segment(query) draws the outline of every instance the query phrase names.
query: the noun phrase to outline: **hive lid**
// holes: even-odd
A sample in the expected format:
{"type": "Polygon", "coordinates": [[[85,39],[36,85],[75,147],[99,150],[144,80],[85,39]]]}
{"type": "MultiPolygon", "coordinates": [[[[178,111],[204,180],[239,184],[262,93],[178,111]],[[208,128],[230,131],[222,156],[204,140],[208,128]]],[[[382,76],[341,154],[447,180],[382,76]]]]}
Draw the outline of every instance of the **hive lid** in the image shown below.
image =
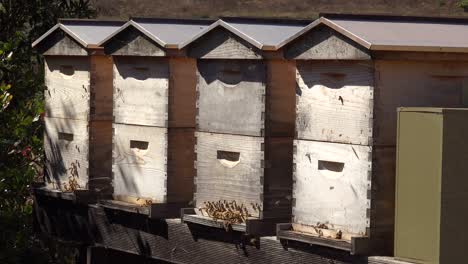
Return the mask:
{"type": "Polygon", "coordinates": [[[180,48],[184,48],[190,44],[216,28],[221,27],[227,30],[256,47],[256,48],[264,50],[277,50],[282,43],[302,30],[310,21],[306,20],[294,20],[272,19],[240,18],[225,17],[225,18],[220,19],[205,29],[191,39],[180,45],[180,48]]]}
{"type": "Polygon", "coordinates": [[[325,15],[318,19],[284,42],[283,45],[293,41],[319,25],[325,25],[333,29],[368,49],[372,50],[393,51],[427,51],[450,52],[468,52],[468,20],[455,18],[423,18],[387,16],[363,15],[325,15]]]}
{"type": "Polygon", "coordinates": [[[193,19],[175,19],[153,18],[132,18],[131,20],[121,27],[115,32],[99,42],[99,46],[107,42],[119,33],[127,28],[132,26],[163,47],[168,48],[177,48],[182,43],[190,39],[213,23],[213,20],[193,19]]]}
{"type": "Polygon", "coordinates": [[[35,41],[33,42],[32,47],[35,47],[44,40],[50,35],[57,30],[62,30],[68,35],[75,40],[84,47],[91,45],[96,45],[108,36],[120,28],[124,23],[123,21],[91,20],[93,19],[60,19],[58,24],[57,24],[35,41]]]}

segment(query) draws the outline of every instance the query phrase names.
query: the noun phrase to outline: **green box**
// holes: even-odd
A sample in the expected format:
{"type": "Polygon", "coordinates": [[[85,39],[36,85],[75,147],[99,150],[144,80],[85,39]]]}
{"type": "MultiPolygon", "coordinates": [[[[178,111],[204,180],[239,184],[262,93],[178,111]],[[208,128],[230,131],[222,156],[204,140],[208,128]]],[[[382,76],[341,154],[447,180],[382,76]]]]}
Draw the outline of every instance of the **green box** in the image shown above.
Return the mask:
{"type": "Polygon", "coordinates": [[[395,258],[420,263],[468,263],[466,255],[468,248],[468,235],[464,228],[468,221],[468,109],[422,108],[398,108],[397,158],[396,201],[395,244],[395,258]]]}

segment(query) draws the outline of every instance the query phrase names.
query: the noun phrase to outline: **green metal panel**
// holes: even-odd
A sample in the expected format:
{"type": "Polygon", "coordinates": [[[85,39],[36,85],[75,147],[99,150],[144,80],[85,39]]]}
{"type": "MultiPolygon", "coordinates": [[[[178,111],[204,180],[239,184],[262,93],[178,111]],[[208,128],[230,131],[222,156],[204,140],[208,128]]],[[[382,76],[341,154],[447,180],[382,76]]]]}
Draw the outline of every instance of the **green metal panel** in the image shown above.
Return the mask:
{"type": "Polygon", "coordinates": [[[399,109],[397,149],[396,218],[395,243],[395,256],[400,259],[426,263],[439,263],[439,257],[441,192],[443,117],[440,109],[420,108],[418,109],[399,109]]]}

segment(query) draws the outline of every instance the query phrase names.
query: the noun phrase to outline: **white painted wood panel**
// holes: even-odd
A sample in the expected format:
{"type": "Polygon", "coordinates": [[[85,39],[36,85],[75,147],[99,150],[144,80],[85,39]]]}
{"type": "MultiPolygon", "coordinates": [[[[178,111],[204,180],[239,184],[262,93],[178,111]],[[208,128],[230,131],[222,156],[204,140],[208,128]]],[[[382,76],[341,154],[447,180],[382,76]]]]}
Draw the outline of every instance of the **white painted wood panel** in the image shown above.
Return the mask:
{"type": "Polygon", "coordinates": [[[68,56],[70,57],[56,56],[45,56],[45,83],[47,87],[45,94],[45,105],[46,115],[50,117],[75,119],[88,120],[90,108],[89,100],[90,98],[90,66],[88,57],[68,56]]]}
{"type": "Polygon", "coordinates": [[[236,36],[223,28],[218,28],[213,30],[190,45],[188,53],[191,57],[207,59],[261,59],[262,57],[258,49],[247,42],[236,36]]]}
{"type": "Polygon", "coordinates": [[[142,58],[136,57],[114,57],[114,122],[123,124],[147,125],[151,126],[166,127],[168,118],[168,89],[169,67],[167,59],[146,57],[142,58]]]}
{"type": "Polygon", "coordinates": [[[294,159],[296,168],[294,174],[293,197],[295,201],[293,208],[294,223],[309,225],[326,224],[330,229],[339,230],[346,233],[365,234],[368,221],[366,214],[369,204],[367,197],[369,171],[371,167],[371,147],[367,146],[300,140],[295,140],[296,152],[294,159]]]}
{"type": "Polygon", "coordinates": [[[225,133],[255,136],[261,136],[264,127],[265,97],[265,89],[266,74],[264,64],[260,62],[243,60],[198,60],[198,99],[197,103],[198,111],[197,119],[198,129],[205,132],[225,133]]]}
{"type": "Polygon", "coordinates": [[[89,142],[88,125],[87,121],[46,117],[45,122],[44,145],[46,160],[45,164],[46,172],[49,178],[47,182],[48,188],[63,190],[64,184],[69,184],[69,177],[77,181],[81,189],[88,189],[88,175],[87,171],[88,165],[89,142]]]}
{"type": "Polygon", "coordinates": [[[53,45],[43,52],[43,55],[48,55],[79,56],[87,56],[88,54],[87,50],[85,49],[73,39],[69,37],[66,33],[62,32],[58,33],[58,32],[52,35],[50,40],[46,41],[45,45],[53,45]]]}
{"type": "Polygon", "coordinates": [[[373,94],[373,64],[362,62],[311,61],[297,61],[297,67],[296,120],[297,139],[302,139],[346,143],[367,145],[372,143],[373,94]]]}
{"type": "Polygon", "coordinates": [[[165,202],[166,190],[167,168],[167,128],[163,128],[133,125],[119,124],[113,124],[114,133],[113,140],[113,176],[114,196],[127,196],[139,198],[150,199],[154,202],[165,202]]]}
{"type": "Polygon", "coordinates": [[[292,59],[305,60],[370,60],[371,58],[367,49],[339,33],[332,29],[326,26],[319,26],[309,31],[303,36],[286,46],[285,51],[285,57],[292,59]]]}
{"type": "Polygon", "coordinates": [[[210,201],[215,202],[220,200],[235,201],[239,204],[243,203],[250,211],[251,214],[259,213],[252,210],[251,203],[258,203],[261,207],[262,203],[260,197],[263,192],[263,187],[261,180],[264,174],[262,163],[264,156],[262,149],[263,138],[256,137],[196,132],[196,165],[197,173],[195,181],[196,187],[195,200],[196,198],[196,207],[203,207],[203,201],[210,201]],[[222,152],[239,153],[238,158],[230,159],[222,156],[222,152]]]}

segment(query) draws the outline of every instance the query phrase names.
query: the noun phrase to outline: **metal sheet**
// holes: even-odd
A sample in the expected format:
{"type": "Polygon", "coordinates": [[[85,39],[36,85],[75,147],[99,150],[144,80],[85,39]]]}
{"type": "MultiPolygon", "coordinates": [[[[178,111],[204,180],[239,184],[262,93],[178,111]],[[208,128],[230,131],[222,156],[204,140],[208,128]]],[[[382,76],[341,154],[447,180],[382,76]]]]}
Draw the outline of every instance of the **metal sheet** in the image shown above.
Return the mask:
{"type": "Polygon", "coordinates": [[[404,18],[398,21],[391,19],[378,19],[374,18],[368,19],[355,19],[349,18],[345,19],[335,18],[329,20],[345,30],[350,32],[369,42],[373,46],[411,46],[424,48],[425,47],[437,47],[464,48],[468,47],[468,21],[464,24],[458,21],[454,22],[445,21],[441,22],[429,21],[430,22],[420,21],[404,21],[404,18]]]}
{"type": "Polygon", "coordinates": [[[96,45],[109,35],[116,31],[119,27],[123,25],[123,22],[113,21],[79,20],[65,20],[60,23],[76,35],[88,45],[96,45]]]}
{"type": "Polygon", "coordinates": [[[209,26],[213,21],[207,20],[203,20],[161,19],[142,19],[134,18],[133,21],[155,37],[161,40],[166,45],[178,45],[194,37],[198,33],[209,26]]]}
{"type": "Polygon", "coordinates": [[[303,21],[294,23],[293,21],[267,21],[257,20],[253,21],[238,19],[232,20],[223,18],[224,21],[238,31],[246,35],[260,43],[264,46],[271,46],[275,47],[281,43],[285,40],[297,33],[307,25],[307,23],[303,21]]]}

